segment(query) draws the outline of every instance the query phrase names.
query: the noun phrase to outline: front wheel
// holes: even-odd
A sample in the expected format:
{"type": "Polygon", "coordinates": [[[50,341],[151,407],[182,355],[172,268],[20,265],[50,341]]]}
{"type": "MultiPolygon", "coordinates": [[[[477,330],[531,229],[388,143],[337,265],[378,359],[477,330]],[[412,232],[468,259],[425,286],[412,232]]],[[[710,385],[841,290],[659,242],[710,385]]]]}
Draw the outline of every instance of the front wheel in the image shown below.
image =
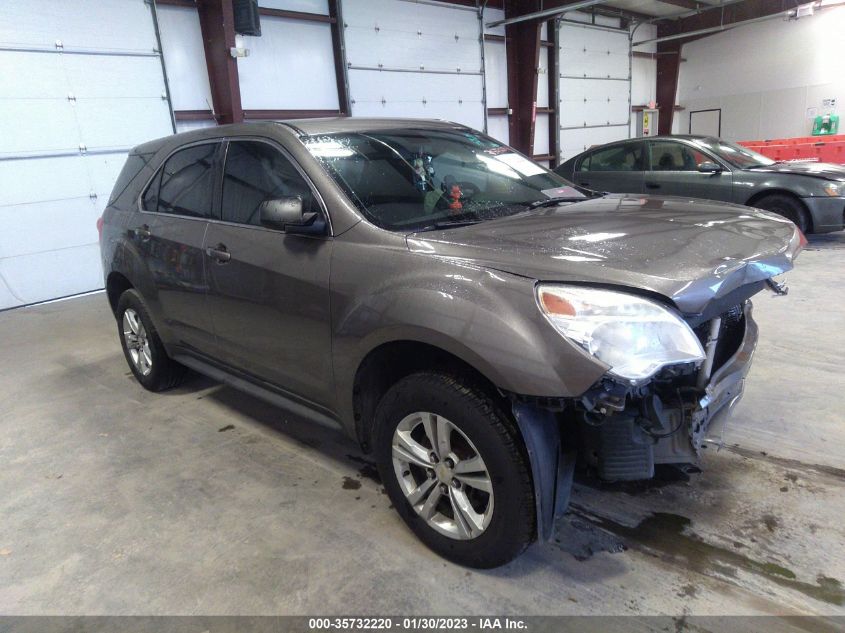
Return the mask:
{"type": "Polygon", "coordinates": [[[535,508],[528,461],[523,451],[515,425],[484,391],[464,384],[456,378],[437,373],[421,372],[399,380],[384,396],[376,411],[375,450],[381,478],[394,506],[407,524],[428,547],[453,562],[475,568],[490,568],[504,564],[519,555],[533,540],[536,528],[535,508]]]}
{"type": "Polygon", "coordinates": [[[785,217],[790,220],[805,234],[809,232],[811,227],[809,216],[804,206],[799,200],[788,195],[780,194],[771,194],[759,199],[754,205],[755,207],[772,212],[785,217]]]}

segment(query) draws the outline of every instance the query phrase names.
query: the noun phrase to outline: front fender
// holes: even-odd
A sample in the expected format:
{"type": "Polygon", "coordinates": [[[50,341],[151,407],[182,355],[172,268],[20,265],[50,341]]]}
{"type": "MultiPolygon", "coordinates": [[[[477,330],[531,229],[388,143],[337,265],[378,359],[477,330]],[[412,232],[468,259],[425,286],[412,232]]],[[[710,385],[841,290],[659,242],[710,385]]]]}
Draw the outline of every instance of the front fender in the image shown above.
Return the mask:
{"type": "Polygon", "coordinates": [[[754,201],[764,195],[781,193],[794,195],[800,198],[826,197],[823,188],[824,180],[813,177],[790,174],[766,173],[753,174],[749,177],[749,172],[738,172],[734,178],[734,185],[739,203],[754,207],[754,201]]]}
{"type": "Polygon", "coordinates": [[[347,258],[347,248],[337,243],[332,275],[333,345],[339,408],[342,417],[351,420],[354,376],[362,361],[374,349],[387,342],[416,341],[437,347],[469,364],[502,390],[529,396],[569,397],[580,395],[599,379],[606,369],[582,350],[563,339],[548,323],[538,309],[534,295],[534,280],[473,265],[451,258],[443,258],[401,250],[383,252],[383,256],[362,263],[359,256],[347,258]]]}

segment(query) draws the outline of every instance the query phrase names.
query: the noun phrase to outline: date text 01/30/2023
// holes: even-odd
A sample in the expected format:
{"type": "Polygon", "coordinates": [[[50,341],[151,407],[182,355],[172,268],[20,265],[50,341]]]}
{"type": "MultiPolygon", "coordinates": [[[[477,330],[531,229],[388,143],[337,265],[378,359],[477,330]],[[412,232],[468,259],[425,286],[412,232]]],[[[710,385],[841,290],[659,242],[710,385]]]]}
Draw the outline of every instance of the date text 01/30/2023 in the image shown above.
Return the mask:
{"type": "Polygon", "coordinates": [[[517,618],[495,617],[476,617],[472,618],[458,617],[405,617],[401,619],[373,617],[364,618],[360,617],[337,617],[333,618],[309,618],[308,627],[310,631],[331,630],[401,630],[420,631],[465,630],[490,631],[495,630],[527,630],[527,625],[524,620],[517,618]]]}

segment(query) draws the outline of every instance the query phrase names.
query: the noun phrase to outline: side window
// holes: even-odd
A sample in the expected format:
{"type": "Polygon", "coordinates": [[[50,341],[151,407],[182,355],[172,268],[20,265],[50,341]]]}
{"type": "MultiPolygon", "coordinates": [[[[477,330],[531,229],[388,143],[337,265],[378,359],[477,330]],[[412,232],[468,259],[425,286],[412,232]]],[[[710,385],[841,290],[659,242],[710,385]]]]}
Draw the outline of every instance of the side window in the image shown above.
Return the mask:
{"type": "Polygon", "coordinates": [[[195,217],[212,217],[215,179],[215,158],[219,143],[208,143],[180,150],[167,159],[160,173],[153,182],[145,195],[144,202],[146,210],[154,210],[147,206],[147,195],[151,195],[157,179],[159,179],[157,212],[195,217]]]}
{"type": "Polygon", "coordinates": [[[277,149],[266,143],[254,141],[230,141],[224,170],[222,200],[222,219],[226,221],[260,226],[259,208],[263,201],[287,197],[300,197],[303,201],[303,211],[317,210],[310,187],[291,161],[277,149]]]}
{"type": "Polygon", "coordinates": [[[580,159],[580,160],[574,171],[576,172],[583,171],[590,171],[590,164],[591,156],[589,154],[580,159]]]}
{"type": "Polygon", "coordinates": [[[666,142],[654,142],[651,146],[651,171],[697,171],[698,165],[702,162],[710,160],[707,156],[695,149],[680,143],[666,142]]]}
{"type": "Polygon", "coordinates": [[[621,145],[599,150],[590,155],[589,160],[582,161],[581,170],[594,172],[601,171],[642,171],[642,162],[643,143],[638,143],[621,145]]]}
{"type": "Polygon", "coordinates": [[[158,201],[161,178],[161,170],[159,170],[148,186],[142,198],[142,208],[147,211],[156,212],[158,211],[158,201]]]}

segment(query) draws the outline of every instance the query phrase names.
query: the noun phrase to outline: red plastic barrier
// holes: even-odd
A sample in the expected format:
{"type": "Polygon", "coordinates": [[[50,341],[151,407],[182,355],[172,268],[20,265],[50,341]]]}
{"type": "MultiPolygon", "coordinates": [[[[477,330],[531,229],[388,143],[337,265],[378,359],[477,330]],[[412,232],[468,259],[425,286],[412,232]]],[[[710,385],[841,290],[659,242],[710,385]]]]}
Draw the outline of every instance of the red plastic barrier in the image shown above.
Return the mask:
{"type": "Polygon", "coordinates": [[[777,161],[802,160],[808,160],[841,164],[845,164],[845,134],[830,136],[813,136],[757,141],[742,141],[738,143],[777,161]]]}

